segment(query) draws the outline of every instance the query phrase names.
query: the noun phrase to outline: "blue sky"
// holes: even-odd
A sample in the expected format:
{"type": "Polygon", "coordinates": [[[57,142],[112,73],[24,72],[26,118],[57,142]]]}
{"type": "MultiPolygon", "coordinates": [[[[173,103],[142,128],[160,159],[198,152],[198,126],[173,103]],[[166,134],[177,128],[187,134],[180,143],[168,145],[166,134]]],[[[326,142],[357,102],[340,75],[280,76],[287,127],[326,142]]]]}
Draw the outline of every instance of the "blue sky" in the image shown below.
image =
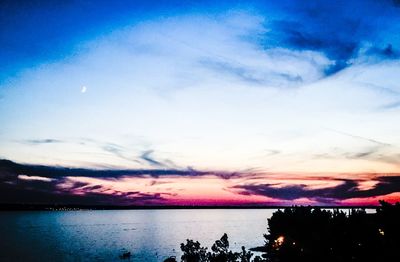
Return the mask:
{"type": "MultiPolygon", "coordinates": [[[[95,169],[174,170],[224,174],[236,173],[262,174],[260,180],[239,180],[230,185],[215,181],[217,187],[246,189],[264,197],[265,188],[275,194],[265,176],[279,177],[282,188],[310,191],[300,196],[316,194],[329,185],[322,183],[327,174],[332,178],[328,183],[348,183],[347,179],[355,179],[357,188],[368,190],[380,183],[381,174],[398,175],[400,168],[400,87],[398,83],[400,72],[399,53],[400,6],[397,1],[223,1],[217,4],[212,1],[86,1],[3,1],[0,16],[0,158],[22,163],[95,169]],[[307,184],[300,178],[317,177],[307,184]]],[[[177,184],[182,183],[191,189],[192,183],[176,178],[177,184]]]]}
{"type": "Polygon", "coordinates": [[[54,61],[79,51],[81,41],[88,41],[97,36],[107,34],[120,27],[162,17],[177,16],[184,14],[209,14],[222,13],[227,10],[247,10],[272,19],[267,24],[274,29],[264,42],[265,47],[280,46],[297,49],[308,49],[319,50],[342,63],[339,68],[354,54],[360,46],[360,41],[373,41],[375,50],[384,52],[388,45],[395,45],[399,40],[395,33],[399,26],[395,24],[398,19],[398,13],[396,1],[338,1],[330,3],[323,1],[281,1],[277,3],[273,1],[254,1],[238,2],[222,1],[218,4],[208,1],[139,1],[116,1],[111,4],[109,1],[65,1],[59,2],[40,0],[24,1],[2,1],[1,18],[2,29],[0,39],[2,46],[1,58],[2,78],[10,77],[10,72],[19,72],[21,68],[29,67],[44,61],[54,61]]]}
{"type": "Polygon", "coordinates": [[[2,1],[1,18],[2,27],[0,39],[2,47],[1,57],[2,80],[17,73],[22,69],[36,65],[43,62],[56,61],[79,51],[80,43],[111,32],[120,27],[157,17],[177,15],[183,12],[195,12],[204,8],[208,11],[218,10],[220,6],[208,7],[207,0],[200,4],[195,1],[115,1],[111,3],[107,1],[64,1],[58,2],[42,0],[22,1],[7,1],[2,1]]]}

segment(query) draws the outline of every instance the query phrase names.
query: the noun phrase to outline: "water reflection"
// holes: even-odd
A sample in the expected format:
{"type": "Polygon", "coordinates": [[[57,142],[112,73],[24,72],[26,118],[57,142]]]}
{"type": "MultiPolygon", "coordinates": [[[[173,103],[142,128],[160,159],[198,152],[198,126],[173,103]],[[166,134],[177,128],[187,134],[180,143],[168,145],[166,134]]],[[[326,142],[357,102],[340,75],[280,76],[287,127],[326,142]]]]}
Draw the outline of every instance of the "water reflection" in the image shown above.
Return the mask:
{"type": "Polygon", "coordinates": [[[202,210],[153,210],[87,211],[29,212],[0,212],[0,234],[2,238],[0,245],[0,261],[18,260],[23,261],[120,261],[119,255],[128,251],[132,252],[134,261],[160,261],[164,258],[173,255],[180,257],[179,244],[183,242],[188,238],[199,240],[204,246],[209,246],[225,232],[229,235],[232,249],[239,251],[242,245],[249,247],[262,245],[264,241],[262,234],[266,232],[267,220],[272,214],[274,210],[260,209],[239,209],[231,210],[206,209],[202,210]]]}

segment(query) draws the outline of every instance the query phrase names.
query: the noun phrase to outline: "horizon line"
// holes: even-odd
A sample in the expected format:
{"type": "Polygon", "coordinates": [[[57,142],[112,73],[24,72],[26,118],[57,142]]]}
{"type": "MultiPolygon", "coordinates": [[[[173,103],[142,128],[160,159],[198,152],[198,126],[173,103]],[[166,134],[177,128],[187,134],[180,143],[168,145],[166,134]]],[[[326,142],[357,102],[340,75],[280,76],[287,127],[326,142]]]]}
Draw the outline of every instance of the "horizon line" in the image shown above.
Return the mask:
{"type": "Polygon", "coordinates": [[[378,204],[376,205],[87,205],[65,204],[36,204],[14,203],[0,203],[0,211],[49,211],[53,210],[58,211],[65,209],[69,211],[78,210],[129,210],[174,209],[281,209],[297,207],[306,207],[328,209],[376,209],[382,206],[378,204]]]}

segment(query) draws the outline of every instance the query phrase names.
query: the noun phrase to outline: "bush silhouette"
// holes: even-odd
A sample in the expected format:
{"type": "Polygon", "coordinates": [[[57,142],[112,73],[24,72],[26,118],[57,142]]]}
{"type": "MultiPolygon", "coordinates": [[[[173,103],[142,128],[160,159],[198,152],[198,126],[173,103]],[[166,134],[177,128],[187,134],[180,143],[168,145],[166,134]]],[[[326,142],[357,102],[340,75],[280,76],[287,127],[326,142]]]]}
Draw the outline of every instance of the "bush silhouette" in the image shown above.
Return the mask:
{"type": "Polygon", "coordinates": [[[215,241],[211,249],[214,253],[208,253],[208,258],[210,262],[236,262],[239,256],[239,253],[233,253],[233,252],[229,250],[229,243],[227,234],[225,233],[221,238],[220,240],[215,241]]]}
{"type": "Polygon", "coordinates": [[[204,262],[208,261],[207,258],[207,248],[201,247],[200,243],[197,241],[190,240],[188,239],[186,243],[187,244],[181,243],[181,249],[183,253],[182,258],[181,256],[182,261],[187,262],[204,262]]]}
{"type": "MultiPolygon", "coordinates": [[[[250,251],[246,251],[245,247],[242,247],[242,252],[234,252],[229,249],[229,243],[227,234],[225,233],[220,239],[215,241],[211,248],[212,252],[207,252],[207,248],[201,246],[201,244],[197,241],[187,239],[186,244],[182,243],[181,245],[181,249],[183,253],[181,257],[181,261],[186,262],[251,262],[251,258],[253,255],[250,251]]],[[[170,262],[177,260],[164,260],[170,262]]],[[[262,262],[261,258],[258,258],[261,260],[256,260],[262,262]]]]}

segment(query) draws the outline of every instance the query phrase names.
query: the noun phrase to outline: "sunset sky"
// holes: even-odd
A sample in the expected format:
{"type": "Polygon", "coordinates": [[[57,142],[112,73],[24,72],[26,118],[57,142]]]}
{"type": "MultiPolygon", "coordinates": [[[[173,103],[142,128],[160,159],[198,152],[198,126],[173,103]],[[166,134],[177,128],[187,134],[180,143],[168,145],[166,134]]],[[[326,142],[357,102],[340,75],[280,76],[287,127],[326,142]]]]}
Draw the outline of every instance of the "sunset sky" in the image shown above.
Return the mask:
{"type": "Polygon", "coordinates": [[[95,1],[5,0],[0,2],[0,160],[0,203],[17,203],[111,204],[122,205],[281,205],[304,204],[329,205],[376,205],[381,198],[394,203],[400,200],[400,3],[394,0],[332,1],[95,1]]]}

